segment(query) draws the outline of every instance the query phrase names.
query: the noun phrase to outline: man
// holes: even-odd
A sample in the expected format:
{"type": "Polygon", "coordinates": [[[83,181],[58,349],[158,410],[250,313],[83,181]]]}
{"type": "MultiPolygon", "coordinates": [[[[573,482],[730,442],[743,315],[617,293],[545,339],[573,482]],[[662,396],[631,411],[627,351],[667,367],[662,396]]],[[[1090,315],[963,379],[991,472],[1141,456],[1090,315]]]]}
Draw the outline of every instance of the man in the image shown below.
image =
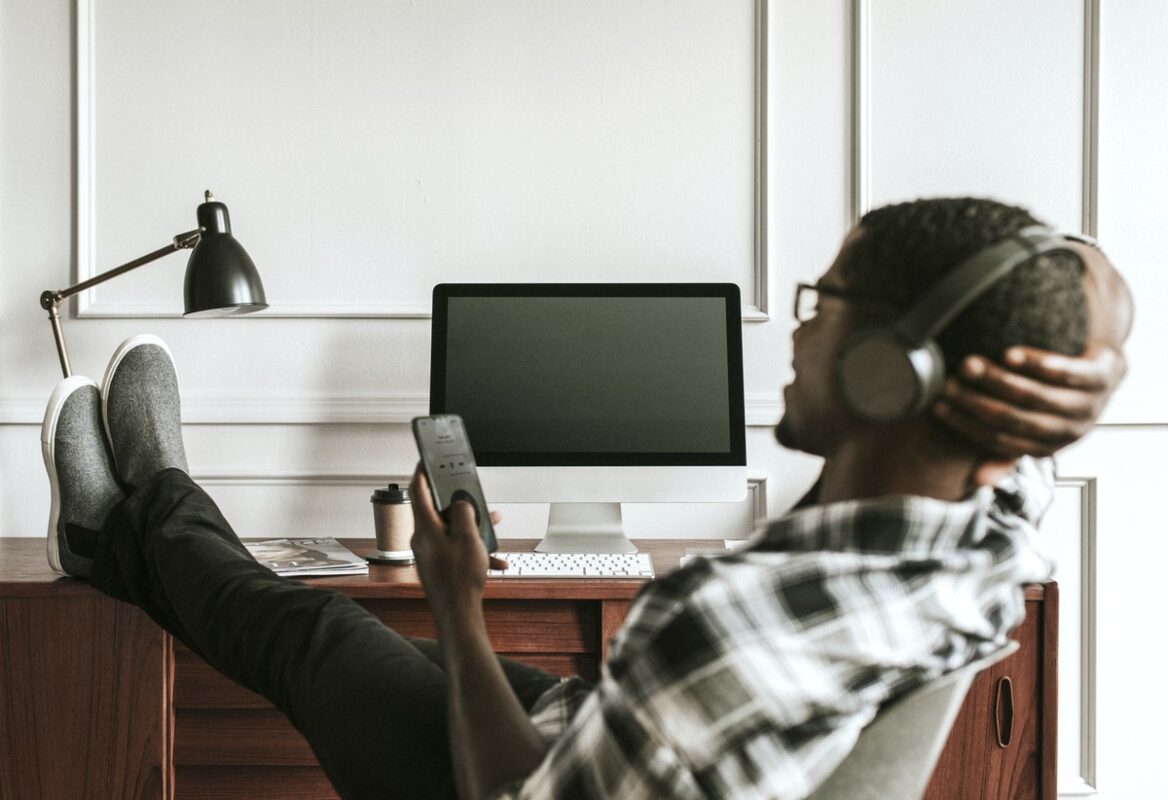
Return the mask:
{"type": "MultiPolygon", "coordinates": [[[[346,797],[767,797],[801,798],[830,772],[883,702],[1001,645],[1022,614],[1020,586],[1045,576],[1048,566],[1028,547],[1034,504],[1016,475],[999,493],[976,484],[1000,473],[1019,452],[1047,454],[1084,432],[1123,372],[1119,347],[1126,332],[1125,289],[1103,259],[1090,255],[1094,278],[1084,281],[1076,259],[1057,255],[1017,269],[1004,302],[1014,316],[1041,311],[1017,301],[1038,284],[1060,297],[1035,329],[989,346],[960,324],[987,312],[975,305],[952,326],[982,354],[963,368],[988,391],[974,394],[955,385],[939,410],[949,429],[926,416],[889,426],[862,421],[841,404],[832,365],[849,332],[883,318],[962,259],[1033,222],[1026,212],[983,200],[908,203],[868,214],[819,283],[819,309],[794,334],[795,379],[787,389],[781,441],[826,457],[817,497],[761,532],[742,553],[696,561],[647,586],[634,604],[595,688],[499,658],[491,652],[482,616],[482,594],[488,562],[467,504],[455,504],[447,522],[437,514],[421,474],[414,478],[415,554],[438,631],[438,643],[402,639],[343,596],[278,578],[250,559],[211,500],[186,475],[173,364],[163,342],[151,337],[131,339],[116,353],[100,390],[85,378],[67,379],[51,398],[43,438],[54,498],[49,559],[115,597],[136,603],[219,670],[271,700],[304,733],[336,788],[346,797]],[[992,365],[1003,346],[1029,345],[1011,372],[992,365]],[[893,276],[902,255],[921,269],[893,276]],[[1057,288],[1044,282],[1047,267],[1059,276],[1057,288]],[[1102,287],[1117,287],[1112,309],[1102,287]],[[1051,348],[1091,358],[1060,358],[1051,348]]],[[[967,354],[946,337],[941,342],[953,364],[967,354]]]]}

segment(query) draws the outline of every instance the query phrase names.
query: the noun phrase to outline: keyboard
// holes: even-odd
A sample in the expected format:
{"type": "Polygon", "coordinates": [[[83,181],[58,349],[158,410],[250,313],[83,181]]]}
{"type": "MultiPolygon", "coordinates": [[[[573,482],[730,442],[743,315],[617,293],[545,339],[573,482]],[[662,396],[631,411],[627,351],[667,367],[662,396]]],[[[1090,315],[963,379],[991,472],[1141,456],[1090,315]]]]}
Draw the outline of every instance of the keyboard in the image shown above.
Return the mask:
{"type": "Polygon", "coordinates": [[[489,570],[488,575],[492,577],[513,578],[628,578],[647,579],[655,577],[649,553],[591,554],[570,554],[527,552],[499,552],[494,555],[507,561],[509,566],[507,570],[489,570]]]}

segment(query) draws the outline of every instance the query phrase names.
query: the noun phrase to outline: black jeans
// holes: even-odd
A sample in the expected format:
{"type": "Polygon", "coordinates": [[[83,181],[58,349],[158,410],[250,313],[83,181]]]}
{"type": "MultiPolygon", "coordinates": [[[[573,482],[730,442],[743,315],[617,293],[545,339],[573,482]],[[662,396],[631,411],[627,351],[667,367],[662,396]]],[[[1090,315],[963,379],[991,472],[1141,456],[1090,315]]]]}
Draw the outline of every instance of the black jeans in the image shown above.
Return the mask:
{"type": "MultiPolygon", "coordinates": [[[[447,731],[446,680],[439,651],[434,641],[403,638],[344,595],[279,577],[258,563],[246,551],[213,501],[185,472],[173,468],[157,474],[116,507],[99,534],[91,582],[106,594],[135,604],[222,673],[272,702],[306,738],[335,788],[345,798],[443,798],[455,795],[447,731]]],[[[503,669],[525,709],[559,679],[541,670],[501,658],[503,669]]]]}

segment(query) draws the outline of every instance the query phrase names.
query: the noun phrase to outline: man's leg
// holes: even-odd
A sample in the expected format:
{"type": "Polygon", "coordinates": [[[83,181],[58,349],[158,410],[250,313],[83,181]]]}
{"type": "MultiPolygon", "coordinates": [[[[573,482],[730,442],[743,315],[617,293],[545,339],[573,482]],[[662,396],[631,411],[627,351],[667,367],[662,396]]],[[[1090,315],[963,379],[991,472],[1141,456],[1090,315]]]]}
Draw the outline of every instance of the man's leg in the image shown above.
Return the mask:
{"type": "MultiPolygon", "coordinates": [[[[432,644],[413,644],[386,628],[347,597],[278,577],[254,561],[209,497],[189,478],[181,431],[177,379],[168,347],[154,336],[129,339],[115,353],[100,390],[88,379],[65,380],[50,402],[41,434],[52,491],[49,558],[55,568],[90,580],[109,595],[136,603],[223,673],[273,701],[306,736],[333,783],[346,797],[440,797],[452,794],[445,712],[445,678],[432,644]]],[[[528,706],[558,679],[533,668],[504,664],[521,701],[528,706]]]]}
{"type": "MultiPolygon", "coordinates": [[[[345,797],[445,797],[453,794],[445,705],[446,681],[433,643],[413,642],[387,628],[348,597],[276,576],[249,556],[212,500],[180,469],[168,469],[154,476],[114,509],[99,536],[91,581],[107,594],[136,603],[222,673],[267,698],[283,711],[308,740],[332,782],[345,797]]],[[[557,677],[509,661],[503,665],[525,708],[558,681],[557,677]]]]}

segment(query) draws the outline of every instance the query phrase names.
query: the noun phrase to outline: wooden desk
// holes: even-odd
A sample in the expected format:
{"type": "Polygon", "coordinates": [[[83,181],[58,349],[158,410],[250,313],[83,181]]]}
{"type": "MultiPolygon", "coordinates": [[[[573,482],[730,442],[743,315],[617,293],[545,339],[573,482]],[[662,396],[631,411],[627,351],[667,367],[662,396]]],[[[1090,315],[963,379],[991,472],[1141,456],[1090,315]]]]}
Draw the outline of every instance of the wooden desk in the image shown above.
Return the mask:
{"type": "MultiPolygon", "coordinates": [[[[46,567],[44,539],[0,539],[0,800],[35,798],[335,798],[302,737],[261,698],[224,679],[135,608],[108,599],[83,582],[59,578],[46,567]]],[[[1054,662],[1057,652],[1057,588],[1051,584],[1027,589],[1027,621],[1015,632],[1023,648],[976,681],[935,775],[928,799],[1054,798],[1054,662]],[[1014,740],[1008,748],[997,747],[992,725],[1005,675],[1013,683],[1014,740]]],[[[595,680],[608,640],[619,627],[641,582],[634,580],[495,580],[488,581],[485,599],[488,628],[496,651],[562,675],[578,674],[595,680]]],[[[404,635],[433,636],[433,627],[414,568],[372,566],[368,575],[309,579],[310,583],[343,591],[404,635]]],[[[687,548],[721,548],[721,541],[656,540],[637,543],[652,555],[658,575],[673,569],[687,548]]],[[[372,549],[372,540],[344,541],[359,554],[372,549]]],[[[528,549],[534,542],[502,542],[503,549],[528,549]]]]}

